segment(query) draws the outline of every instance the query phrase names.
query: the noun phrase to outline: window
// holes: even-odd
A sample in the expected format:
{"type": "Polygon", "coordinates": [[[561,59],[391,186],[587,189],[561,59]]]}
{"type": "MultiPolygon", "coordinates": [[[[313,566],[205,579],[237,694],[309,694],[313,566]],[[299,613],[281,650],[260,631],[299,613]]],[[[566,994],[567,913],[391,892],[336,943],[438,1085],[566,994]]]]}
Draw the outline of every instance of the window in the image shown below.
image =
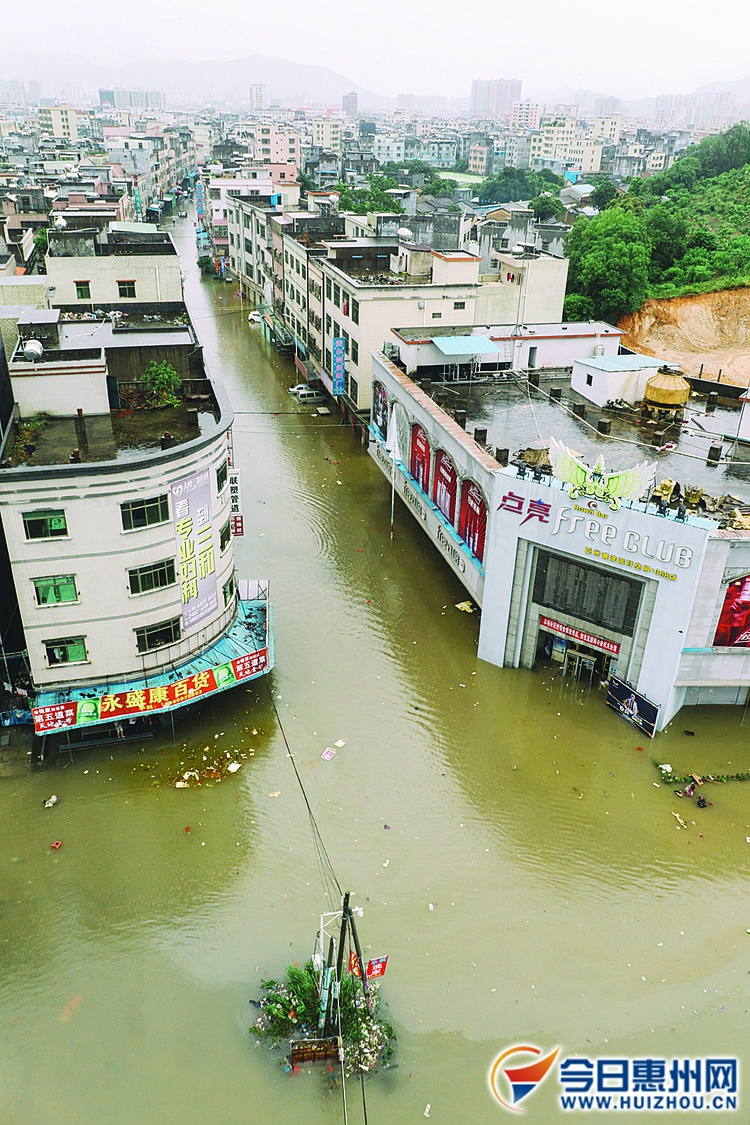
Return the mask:
{"type": "Polygon", "coordinates": [[[22,514],[26,539],[42,539],[63,536],[67,536],[68,532],[65,514],[63,510],[50,510],[22,514]]]}
{"type": "Polygon", "coordinates": [[[465,301],[454,301],[453,306],[454,310],[460,310],[465,309],[466,306],[465,301]]]}
{"type": "Polygon", "coordinates": [[[328,300],[332,299],[332,283],[330,278],[326,278],[326,296],[328,300]]]}
{"type": "Polygon", "coordinates": [[[233,598],[235,590],[235,578],[233,573],[229,580],[224,584],[223,589],[224,605],[227,606],[233,598]]]}
{"type": "Polygon", "coordinates": [[[432,315],[432,319],[439,319],[442,317],[442,313],[438,312],[433,312],[432,315]]]}
{"type": "Polygon", "coordinates": [[[66,602],[76,602],[78,598],[74,576],[55,576],[46,578],[34,579],[36,598],[38,605],[48,605],[66,602]]]}
{"type": "Polygon", "coordinates": [[[87,662],[87,655],[84,637],[74,637],[44,642],[48,664],[52,666],[62,664],[87,662]]]}
{"type": "Polygon", "coordinates": [[[149,526],[165,522],[169,519],[168,498],[166,494],[158,497],[144,500],[137,500],[121,503],[121,511],[123,530],[127,531],[140,529],[149,526]]]}
{"type": "Polygon", "coordinates": [[[247,229],[251,228],[251,223],[250,218],[247,214],[243,214],[243,226],[247,229]]]}
{"type": "Polygon", "coordinates": [[[334,321],[333,324],[333,334],[334,338],[341,338],[341,329],[339,323],[334,321]]]}
{"type": "Polygon", "coordinates": [[[332,328],[332,320],[330,315],[326,315],[326,334],[330,336],[332,328]]]}
{"type": "Polygon", "coordinates": [[[244,238],[244,244],[245,252],[252,255],[253,245],[250,239],[244,238]]]}
{"type": "Polygon", "coordinates": [[[588,373],[586,375],[586,385],[590,387],[593,383],[593,378],[592,374],[588,373]]]}
{"type": "Polygon", "coordinates": [[[353,339],[351,341],[351,354],[352,362],[357,365],[359,360],[358,342],[353,339]]]}
{"type": "Polygon", "coordinates": [[[289,265],[289,255],[287,250],[285,248],[284,254],[284,258],[285,264],[289,265]]]}
{"type": "Polygon", "coordinates": [[[295,267],[297,274],[300,274],[300,263],[298,259],[295,259],[295,267]]]}
{"type": "Polygon", "coordinates": [[[356,299],[352,298],[351,305],[351,318],[354,324],[359,324],[359,303],[356,299]]]}
{"type": "Polygon", "coordinates": [[[344,347],[345,355],[349,356],[349,336],[347,332],[343,330],[342,335],[344,342],[344,347]]]}
{"type": "Polygon", "coordinates": [[[332,368],[332,357],[330,349],[325,349],[325,366],[326,370],[330,373],[332,368]]]}
{"type": "Polygon", "coordinates": [[[336,284],[334,284],[333,289],[333,300],[334,304],[338,307],[340,306],[340,287],[336,284]]]}
{"type": "Polygon", "coordinates": [[[74,283],[76,290],[76,298],[80,300],[91,300],[90,281],[75,281],[74,283]]]}
{"type": "Polygon", "coordinates": [[[181,617],[176,617],[167,621],[144,627],[135,630],[137,647],[138,652],[142,653],[181,640],[181,617]]]}
{"type": "Polygon", "coordinates": [[[349,380],[349,394],[351,399],[354,403],[358,403],[358,381],[351,377],[349,380]]]}
{"type": "Polygon", "coordinates": [[[136,568],[129,571],[130,594],[141,594],[175,584],[175,564],[173,559],[160,562],[136,568]]]}
{"type": "Polygon", "coordinates": [[[545,551],[539,551],[533,586],[533,600],[539,605],[568,614],[580,620],[631,636],[635,628],[642,584],[636,580],[623,577],[580,563],[574,563],[545,551]]]}
{"type": "Polygon", "coordinates": [[[136,284],[135,280],[122,280],[117,282],[119,297],[121,298],[134,299],[136,296],[136,284]]]}
{"type": "Polygon", "coordinates": [[[220,530],[220,553],[223,553],[230,541],[231,537],[230,521],[229,518],[220,530]]]}

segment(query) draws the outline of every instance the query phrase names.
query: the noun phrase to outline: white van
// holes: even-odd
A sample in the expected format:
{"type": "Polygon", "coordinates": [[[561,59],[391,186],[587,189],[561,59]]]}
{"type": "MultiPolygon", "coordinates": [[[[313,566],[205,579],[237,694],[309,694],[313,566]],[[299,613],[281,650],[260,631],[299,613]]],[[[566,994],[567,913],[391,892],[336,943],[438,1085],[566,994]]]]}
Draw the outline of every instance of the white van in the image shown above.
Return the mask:
{"type": "Polygon", "coordinates": [[[300,390],[296,393],[297,401],[301,403],[314,404],[323,403],[325,400],[323,395],[318,391],[312,388],[307,387],[300,390]]]}

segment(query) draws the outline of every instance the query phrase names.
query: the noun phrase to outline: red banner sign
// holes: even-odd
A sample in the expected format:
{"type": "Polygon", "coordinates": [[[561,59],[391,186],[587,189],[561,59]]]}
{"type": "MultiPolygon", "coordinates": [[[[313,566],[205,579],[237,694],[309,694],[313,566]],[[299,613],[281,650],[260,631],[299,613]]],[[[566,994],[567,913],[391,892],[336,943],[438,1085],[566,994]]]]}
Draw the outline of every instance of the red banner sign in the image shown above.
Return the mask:
{"type": "Polygon", "coordinates": [[[185,704],[204,695],[231,687],[236,682],[260,673],[267,667],[268,649],[260,650],[210,668],[169,684],[134,689],[130,691],[96,696],[86,699],[31,709],[36,733],[45,733],[109,719],[115,721],[120,717],[160,711],[185,704]]]}
{"type": "MultiPolygon", "coordinates": [[[[366,971],[368,980],[378,978],[384,976],[387,968],[388,956],[372,959],[368,962],[366,971]]],[[[349,955],[348,968],[348,972],[361,978],[361,970],[359,960],[355,951],[351,950],[349,955]]]]}
{"type": "Polygon", "coordinates": [[[540,619],[540,627],[563,636],[576,640],[584,644],[615,655],[619,653],[621,647],[618,643],[603,639],[543,616],[540,619]]]}

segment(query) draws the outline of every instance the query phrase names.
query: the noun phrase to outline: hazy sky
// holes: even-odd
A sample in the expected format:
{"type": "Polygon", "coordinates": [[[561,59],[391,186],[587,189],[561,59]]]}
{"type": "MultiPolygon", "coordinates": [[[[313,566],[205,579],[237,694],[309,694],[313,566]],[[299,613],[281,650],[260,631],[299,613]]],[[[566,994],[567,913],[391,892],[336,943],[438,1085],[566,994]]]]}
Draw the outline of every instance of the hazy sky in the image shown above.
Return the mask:
{"type": "Polygon", "coordinates": [[[707,82],[732,80],[749,75],[750,5],[744,0],[633,0],[572,5],[556,0],[475,1],[469,5],[398,0],[341,3],[337,0],[288,0],[278,6],[256,0],[225,0],[214,4],[193,0],[167,4],[162,0],[128,0],[128,4],[107,8],[92,0],[39,0],[34,4],[3,4],[1,58],[11,45],[16,64],[40,51],[82,53],[105,65],[137,58],[229,59],[253,54],[327,66],[384,95],[413,92],[466,96],[473,77],[520,77],[526,94],[542,93],[563,87],[592,89],[625,97],[651,96],[663,92],[686,93],[707,82]]]}

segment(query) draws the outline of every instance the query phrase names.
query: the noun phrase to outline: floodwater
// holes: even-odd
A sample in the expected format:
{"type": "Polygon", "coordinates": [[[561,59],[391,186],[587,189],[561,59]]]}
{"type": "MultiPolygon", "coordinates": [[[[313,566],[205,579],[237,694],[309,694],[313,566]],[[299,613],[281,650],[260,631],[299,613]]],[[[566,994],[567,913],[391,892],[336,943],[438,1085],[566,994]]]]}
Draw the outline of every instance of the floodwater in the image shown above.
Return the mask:
{"type": "MultiPolygon", "coordinates": [[[[553,669],[513,672],[477,660],[477,618],[453,608],[465,593],[402,505],[397,508],[395,540],[388,538],[389,490],[379,471],[339,418],[296,407],[284,388],[298,380],[291,360],[278,356],[247,321],[233,286],[197,277],[190,222],[178,228],[189,302],[213,374],[225,381],[237,414],[233,437],[244,490],[245,538],[234,543],[240,575],[270,577],[276,618],[276,669],[269,684],[340,883],[365,910],[358,926],[370,954],[391,957],[381,993],[398,1034],[397,1067],[366,1082],[369,1123],[421,1121],[427,1103],[434,1122],[495,1123],[505,1115],[488,1090],[487,1071],[499,1051],[518,1042],[586,1057],[653,1058],[748,1057],[750,785],[707,786],[713,806],[703,810],[660,787],[652,756],[680,771],[747,770],[749,726],[735,708],[688,708],[652,745],[605,707],[601,694],[563,684],[553,669]],[[346,744],[327,762],[320,754],[340,739],[346,744]]],[[[316,1072],[289,1077],[248,1032],[259,982],[310,956],[324,896],[303,801],[262,681],[228,695],[177,726],[177,747],[170,740],[85,752],[31,769],[25,759],[0,782],[0,1122],[4,1125],[227,1125],[268,1122],[339,1125],[343,1109],[316,1072]],[[211,786],[176,791],[165,779],[202,747],[255,750],[237,774],[211,786]],[[46,811],[41,801],[55,792],[61,803],[46,811]]],[[[531,1123],[582,1119],[560,1109],[557,1081],[550,1079],[524,1103],[531,1123]]],[[[349,1121],[362,1122],[361,1099],[349,1083],[349,1121]]],[[[663,1114],[645,1111],[632,1119],[656,1122],[663,1114]]]]}

